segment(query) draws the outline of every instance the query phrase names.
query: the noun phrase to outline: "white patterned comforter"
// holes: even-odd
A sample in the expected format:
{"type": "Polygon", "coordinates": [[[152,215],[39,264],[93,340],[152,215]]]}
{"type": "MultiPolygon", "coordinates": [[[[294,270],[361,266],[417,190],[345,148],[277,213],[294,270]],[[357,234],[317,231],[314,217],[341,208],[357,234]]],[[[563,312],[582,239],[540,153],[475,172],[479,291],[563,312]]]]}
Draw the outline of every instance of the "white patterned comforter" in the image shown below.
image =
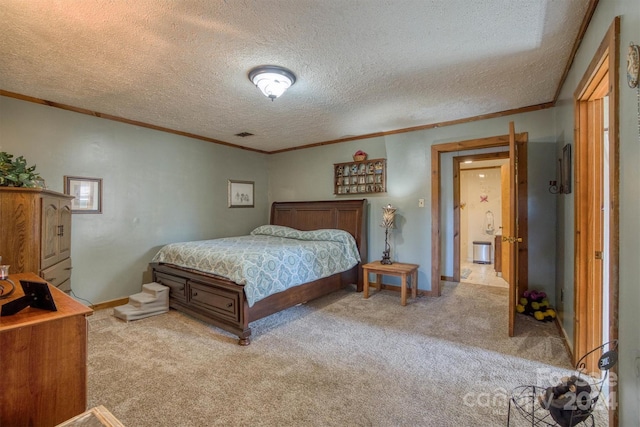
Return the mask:
{"type": "Polygon", "coordinates": [[[272,294],[283,291],[288,288],[348,270],[361,261],[354,237],[342,230],[328,229],[309,231],[302,231],[283,226],[265,225],[257,228],[247,236],[169,244],[163,247],[153,258],[153,262],[167,263],[224,277],[236,283],[243,285],[249,306],[272,294]]]}

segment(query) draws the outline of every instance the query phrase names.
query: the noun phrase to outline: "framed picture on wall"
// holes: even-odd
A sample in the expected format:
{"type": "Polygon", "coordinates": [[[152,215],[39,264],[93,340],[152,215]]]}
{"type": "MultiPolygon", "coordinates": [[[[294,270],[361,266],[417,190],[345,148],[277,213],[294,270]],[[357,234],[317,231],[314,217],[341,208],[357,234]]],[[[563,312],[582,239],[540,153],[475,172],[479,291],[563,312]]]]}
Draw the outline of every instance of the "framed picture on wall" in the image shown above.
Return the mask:
{"type": "Polygon", "coordinates": [[[254,207],[254,181],[242,181],[228,180],[228,207],[233,208],[247,207],[250,208],[254,207]]]}
{"type": "Polygon", "coordinates": [[[64,193],[75,197],[71,202],[71,212],[75,213],[102,214],[102,178],[93,178],[69,176],[64,176],[64,193]]]}
{"type": "Polygon", "coordinates": [[[571,183],[572,179],[571,168],[571,144],[567,144],[563,147],[561,167],[562,168],[561,175],[562,180],[561,184],[563,193],[567,194],[571,193],[571,183]]]}

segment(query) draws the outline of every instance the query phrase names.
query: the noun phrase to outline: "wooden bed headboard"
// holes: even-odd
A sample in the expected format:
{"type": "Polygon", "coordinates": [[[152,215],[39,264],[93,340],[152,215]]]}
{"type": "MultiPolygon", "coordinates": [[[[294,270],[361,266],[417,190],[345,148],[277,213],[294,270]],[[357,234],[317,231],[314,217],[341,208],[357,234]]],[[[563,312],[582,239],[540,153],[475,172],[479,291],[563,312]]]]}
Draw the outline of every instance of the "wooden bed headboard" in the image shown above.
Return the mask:
{"type": "Polygon", "coordinates": [[[311,230],[328,228],[345,230],[355,237],[363,265],[367,262],[367,200],[363,199],[353,200],[315,201],[299,202],[276,202],[272,203],[270,221],[271,225],[280,225],[302,230],[311,230]]]}

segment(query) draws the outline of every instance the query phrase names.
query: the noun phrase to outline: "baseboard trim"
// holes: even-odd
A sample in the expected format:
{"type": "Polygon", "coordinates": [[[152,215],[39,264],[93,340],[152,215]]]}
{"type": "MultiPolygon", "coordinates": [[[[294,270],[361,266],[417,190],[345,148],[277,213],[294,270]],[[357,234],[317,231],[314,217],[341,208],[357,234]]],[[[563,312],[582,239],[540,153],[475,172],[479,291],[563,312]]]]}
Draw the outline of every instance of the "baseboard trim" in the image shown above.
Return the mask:
{"type": "Polygon", "coordinates": [[[90,307],[94,310],[100,310],[115,307],[122,305],[127,304],[129,300],[129,297],[122,297],[124,298],[120,298],[94,304],[90,307]]]}
{"type": "Polygon", "coordinates": [[[558,330],[563,338],[563,343],[564,345],[570,360],[573,364],[574,359],[573,356],[573,352],[571,347],[569,343],[569,339],[567,335],[565,330],[560,323],[558,316],[557,315],[554,319],[554,323],[555,323],[558,329],[558,330]]]}

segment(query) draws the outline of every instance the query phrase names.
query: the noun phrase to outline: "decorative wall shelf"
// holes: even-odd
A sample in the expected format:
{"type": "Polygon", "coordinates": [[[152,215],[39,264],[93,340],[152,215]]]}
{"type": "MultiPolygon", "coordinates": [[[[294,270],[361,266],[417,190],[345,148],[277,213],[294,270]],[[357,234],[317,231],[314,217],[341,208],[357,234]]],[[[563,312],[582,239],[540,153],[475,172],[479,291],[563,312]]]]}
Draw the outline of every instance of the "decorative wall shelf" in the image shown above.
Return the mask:
{"type": "Polygon", "coordinates": [[[351,194],[382,193],[386,192],[386,159],[370,159],[372,160],[357,161],[334,164],[334,194],[338,195],[351,194]]]}

